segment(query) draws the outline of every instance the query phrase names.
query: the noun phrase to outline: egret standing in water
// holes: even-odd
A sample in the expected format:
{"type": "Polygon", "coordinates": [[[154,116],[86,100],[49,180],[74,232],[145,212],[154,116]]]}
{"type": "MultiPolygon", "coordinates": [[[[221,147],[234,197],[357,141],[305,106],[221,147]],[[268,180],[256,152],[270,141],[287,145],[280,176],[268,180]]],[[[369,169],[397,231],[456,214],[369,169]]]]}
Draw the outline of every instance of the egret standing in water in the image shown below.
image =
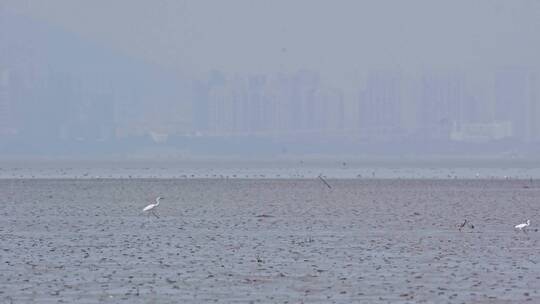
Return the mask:
{"type": "Polygon", "coordinates": [[[159,197],[159,196],[155,199],[155,203],[151,204],[150,204],[143,209],[142,211],[144,212],[148,212],[152,214],[158,218],[160,217],[155,213],[156,208],[159,206],[160,200],[164,199],[164,197],[159,197]]]}
{"type": "Polygon", "coordinates": [[[521,231],[525,231],[524,229],[529,226],[530,226],[530,220],[527,220],[526,223],[522,223],[515,226],[515,228],[521,230],[521,231]]]}
{"type": "Polygon", "coordinates": [[[461,232],[463,228],[467,226],[472,229],[474,229],[474,225],[471,223],[466,219],[465,219],[463,223],[459,225],[459,231],[461,232]]]}

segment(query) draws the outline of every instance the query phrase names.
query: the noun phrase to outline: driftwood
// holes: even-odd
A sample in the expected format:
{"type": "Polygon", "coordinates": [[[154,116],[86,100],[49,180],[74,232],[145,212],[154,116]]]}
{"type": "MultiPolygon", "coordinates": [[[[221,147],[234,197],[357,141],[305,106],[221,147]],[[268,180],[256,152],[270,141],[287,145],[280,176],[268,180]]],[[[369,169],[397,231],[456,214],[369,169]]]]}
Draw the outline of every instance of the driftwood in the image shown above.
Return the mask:
{"type": "Polygon", "coordinates": [[[330,189],[332,188],[330,184],[323,178],[322,174],[317,177],[330,189]]]}

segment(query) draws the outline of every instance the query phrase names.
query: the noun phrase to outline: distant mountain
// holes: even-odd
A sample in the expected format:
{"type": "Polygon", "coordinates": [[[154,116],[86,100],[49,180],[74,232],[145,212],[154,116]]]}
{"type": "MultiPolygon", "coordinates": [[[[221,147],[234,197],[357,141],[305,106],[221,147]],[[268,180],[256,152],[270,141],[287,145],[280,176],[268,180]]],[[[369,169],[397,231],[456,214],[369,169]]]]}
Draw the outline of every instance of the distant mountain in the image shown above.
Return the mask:
{"type": "Polygon", "coordinates": [[[117,124],[123,124],[129,126],[142,121],[159,120],[162,113],[164,119],[174,120],[172,105],[189,101],[189,82],[180,74],[123,54],[54,25],[24,16],[4,12],[0,19],[0,70],[8,69],[10,73],[10,91],[9,95],[20,136],[23,140],[32,141],[56,140],[60,138],[100,139],[112,137],[117,124]],[[154,117],[150,117],[146,114],[152,111],[158,114],[154,117]]]}
{"type": "Polygon", "coordinates": [[[2,53],[0,60],[0,66],[15,68],[33,65],[38,69],[50,69],[55,72],[104,76],[108,79],[130,83],[137,81],[141,83],[151,80],[155,77],[169,78],[175,75],[165,75],[165,71],[155,66],[124,55],[102,45],[97,44],[74,33],[69,32],[62,28],[29,17],[4,13],[2,17],[0,32],[0,49],[2,53]]]}

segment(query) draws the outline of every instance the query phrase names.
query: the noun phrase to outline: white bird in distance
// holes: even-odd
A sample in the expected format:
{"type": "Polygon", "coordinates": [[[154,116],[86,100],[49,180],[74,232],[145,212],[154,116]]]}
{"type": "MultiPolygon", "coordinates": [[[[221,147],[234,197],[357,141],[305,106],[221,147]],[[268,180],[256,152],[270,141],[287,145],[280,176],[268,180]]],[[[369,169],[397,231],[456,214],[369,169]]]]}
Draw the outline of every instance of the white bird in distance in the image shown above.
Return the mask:
{"type": "Polygon", "coordinates": [[[525,231],[524,228],[528,227],[529,225],[530,227],[530,220],[527,220],[526,223],[522,223],[515,226],[515,228],[520,230],[525,231]]]}
{"type": "Polygon", "coordinates": [[[164,199],[164,197],[159,197],[159,196],[155,199],[155,203],[150,204],[144,208],[143,209],[142,211],[144,212],[148,212],[152,214],[156,217],[159,218],[159,217],[155,212],[156,208],[159,206],[160,202],[160,200],[164,199]]]}

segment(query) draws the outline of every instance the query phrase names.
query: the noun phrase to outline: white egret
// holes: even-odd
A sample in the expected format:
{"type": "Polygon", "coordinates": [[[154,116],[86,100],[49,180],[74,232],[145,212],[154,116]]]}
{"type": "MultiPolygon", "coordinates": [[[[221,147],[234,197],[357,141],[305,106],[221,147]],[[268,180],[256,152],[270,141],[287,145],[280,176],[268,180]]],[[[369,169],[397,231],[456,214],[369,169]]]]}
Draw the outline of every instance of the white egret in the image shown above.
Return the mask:
{"type": "Polygon", "coordinates": [[[160,200],[164,199],[164,197],[159,197],[159,196],[155,199],[155,203],[151,204],[150,204],[144,208],[143,209],[142,211],[144,212],[148,212],[152,214],[158,218],[160,217],[155,213],[155,211],[158,205],[159,207],[160,200]]]}
{"type": "Polygon", "coordinates": [[[522,223],[515,226],[516,229],[522,230],[527,227],[530,226],[530,220],[527,220],[526,223],[522,223]]]}

